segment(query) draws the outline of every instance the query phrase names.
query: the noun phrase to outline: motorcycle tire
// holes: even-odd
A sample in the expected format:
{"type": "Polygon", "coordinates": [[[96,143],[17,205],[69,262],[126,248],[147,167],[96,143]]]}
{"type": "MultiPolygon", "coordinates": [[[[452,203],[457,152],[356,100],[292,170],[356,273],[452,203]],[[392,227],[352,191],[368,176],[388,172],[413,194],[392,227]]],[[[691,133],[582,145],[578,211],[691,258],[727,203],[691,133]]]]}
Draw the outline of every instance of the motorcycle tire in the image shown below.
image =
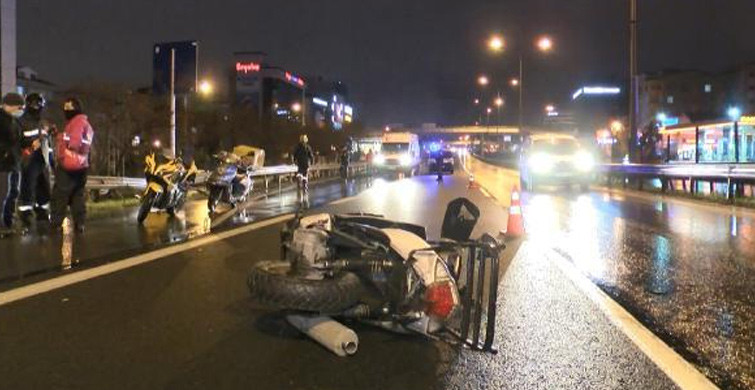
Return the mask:
{"type": "Polygon", "coordinates": [[[139,224],[143,224],[150,212],[155,201],[157,194],[151,190],[141,199],[141,200],[137,216],[137,220],[139,224]]]}
{"type": "Polygon", "coordinates": [[[361,282],[355,274],[348,272],[341,273],[332,278],[327,278],[318,280],[308,279],[291,272],[291,266],[290,262],[274,261],[259,262],[254,266],[248,280],[248,286],[253,297],[261,303],[285,310],[292,310],[314,312],[326,314],[337,314],[357,304],[363,292],[361,282]]]}
{"type": "Polygon", "coordinates": [[[208,197],[208,202],[207,207],[210,214],[214,213],[220,201],[222,195],[223,189],[215,187],[211,187],[208,197]]]}

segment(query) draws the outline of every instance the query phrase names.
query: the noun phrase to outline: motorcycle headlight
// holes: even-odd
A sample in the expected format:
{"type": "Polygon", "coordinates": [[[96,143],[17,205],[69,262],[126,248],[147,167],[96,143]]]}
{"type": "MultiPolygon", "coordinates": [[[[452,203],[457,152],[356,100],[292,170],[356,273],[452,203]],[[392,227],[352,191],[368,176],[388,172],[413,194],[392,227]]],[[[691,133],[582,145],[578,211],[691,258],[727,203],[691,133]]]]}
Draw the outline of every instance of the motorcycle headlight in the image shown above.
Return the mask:
{"type": "Polygon", "coordinates": [[[582,151],[576,154],[574,158],[574,163],[576,168],[582,172],[586,172],[590,171],[594,168],[595,162],[593,157],[590,153],[582,151]]]}
{"type": "Polygon", "coordinates": [[[534,155],[529,158],[528,163],[529,167],[536,173],[548,173],[553,169],[554,163],[552,156],[544,153],[539,153],[534,155]]]}
{"type": "Polygon", "coordinates": [[[373,160],[373,163],[377,165],[381,165],[385,163],[385,157],[382,155],[376,155],[373,160]]]}
{"type": "Polygon", "coordinates": [[[410,155],[406,154],[405,154],[400,157],[400,164],[403,166],[408,166],[411,164],[412,160],[410,155]]]}

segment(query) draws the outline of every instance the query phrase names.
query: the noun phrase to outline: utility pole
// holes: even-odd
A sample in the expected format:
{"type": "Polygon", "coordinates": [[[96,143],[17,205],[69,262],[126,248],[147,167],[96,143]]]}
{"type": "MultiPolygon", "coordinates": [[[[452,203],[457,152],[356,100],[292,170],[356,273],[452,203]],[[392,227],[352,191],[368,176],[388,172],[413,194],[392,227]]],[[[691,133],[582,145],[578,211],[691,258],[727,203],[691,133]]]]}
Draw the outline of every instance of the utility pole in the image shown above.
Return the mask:
{"type": "Polygon", "coordinates": [[[523,55],[520,51],[519,60],[519,81],[518,88],[519,86],[518,107],[518,125],[520,134],[524,134],[523,125],[523,87],[524,81],[523,76],[524,78],[523,69],[523,55]]]}
{"type": "Polygon", "coordinates": [[[16,0],[0,0],[0,94],[4,95],[9,92],[16,92],[17,60],[16,24],[17,12],[16,0]]]}
{"type": "Polygon", "coordinates": [[[170,92],[170,136],[171,158],[176,158],[176,106],[175,83],[175,48],[171,48],[170,92]]]}
{"type": "Polygon", "coordinates": [[[630,17],[629,21],[630,35],[630,71],[629,94],[629,114],[628,149],[630,161],[634,162],[638,154],[636,139],[637,140],[637,130],[638,125],[637,121],[638,101],[637,59],[637,0],[630,0],[630,17]]]}

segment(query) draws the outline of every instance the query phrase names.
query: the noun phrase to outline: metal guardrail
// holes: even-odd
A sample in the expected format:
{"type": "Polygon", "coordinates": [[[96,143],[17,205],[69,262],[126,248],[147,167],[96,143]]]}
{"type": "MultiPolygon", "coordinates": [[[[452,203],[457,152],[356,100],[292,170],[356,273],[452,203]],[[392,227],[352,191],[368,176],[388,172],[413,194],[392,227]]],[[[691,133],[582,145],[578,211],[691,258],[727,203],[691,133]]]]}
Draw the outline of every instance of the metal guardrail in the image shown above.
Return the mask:
{"type": "Polygon", "coordinates": [[[605,164],[601,166],[603,173],[612,173],[629,175],[652,176],[675,178],[699,178],[709,180],[719,179],[723,181],[730,179],[750,181],[751,180],[755,181],[755,166],[742,164],[645,164],[605,164]]]}
{"type": "MultiPolygon", "coordinates": [[[[140,190],[146,188],[146,179],[142,178],[114,177],[102,176],[88,176],[87,189],[94,190],[110,190],[120,188],[132,188],[140,190]]],[[[265,190],[269,190],[269,179],[278,179],[279,191],[282,182],[285,177],[294,175],[297,171],[296,165],[278,165],[272,166],[261,167],[253,171],[252,177],[262,179],[265,184],[265,190]]],[[[339,173],[340,165],[335,163],[330,164],[321,164],[315,165],[310,168],[310,173],[313,178],[318,178],[333,172],[339,173]]],[[[349,164],[350,174],[366,171],[368,164],[363,162],[349,164]]],[[[196,183],[201,186],[207,179],[209,175],[209,171],[200,171],[197,177],[196,183]]]]}
{"type": "Polygon", "coordinates": [[[697,193],[699,182],[709,182],[710,192],[714,192],[715,183],[725,183],[727,198],[732,199],[745,195],[745,185],[755,185],[755,165],[745,164],[734,164],[721,163],[717,164],[602,164],[599,170],[609,178],[618,177],[623,180],[623,185],[627,185],[629,179],[637,179],[637,185],[642,189],[642,179],[659,179],[661,183],[661,188],[664,192],[669,188],[674,188],[674,182],[681,183],[682,190],[686,192],[688,188],[691,193],[697,193]]]}
{"type": "Polygon", "coordinates": [[[87,179],[87,188],[94,190],[105,190],[119,188],[129,188],[144,189],[146,186],[146,179],[142,178],[114,177],[102,176],[89,176],[87,179]]]}

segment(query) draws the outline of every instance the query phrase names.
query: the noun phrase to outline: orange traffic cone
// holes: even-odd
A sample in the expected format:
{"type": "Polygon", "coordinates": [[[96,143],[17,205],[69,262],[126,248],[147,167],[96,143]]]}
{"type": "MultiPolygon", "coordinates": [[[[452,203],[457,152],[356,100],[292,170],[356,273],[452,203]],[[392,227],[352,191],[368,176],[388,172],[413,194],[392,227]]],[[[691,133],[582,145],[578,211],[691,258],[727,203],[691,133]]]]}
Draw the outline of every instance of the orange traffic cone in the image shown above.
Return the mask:
{"type": "Polygon", "coordinates": [[[468,184],[468,189],[475,189],[479,188],[479,186],[475,180],[474,175],[470,173],[469,175],[468,184]]]}
{"type": "Polygon", "coordinates": [[[520,237],[525,234],[520,197],[520,191],[519,187],[515,185],[512,190],[511,197],[511,204],[509,208],[509,213],[506,232],[506,236],[511,237],[520,237]]]}

